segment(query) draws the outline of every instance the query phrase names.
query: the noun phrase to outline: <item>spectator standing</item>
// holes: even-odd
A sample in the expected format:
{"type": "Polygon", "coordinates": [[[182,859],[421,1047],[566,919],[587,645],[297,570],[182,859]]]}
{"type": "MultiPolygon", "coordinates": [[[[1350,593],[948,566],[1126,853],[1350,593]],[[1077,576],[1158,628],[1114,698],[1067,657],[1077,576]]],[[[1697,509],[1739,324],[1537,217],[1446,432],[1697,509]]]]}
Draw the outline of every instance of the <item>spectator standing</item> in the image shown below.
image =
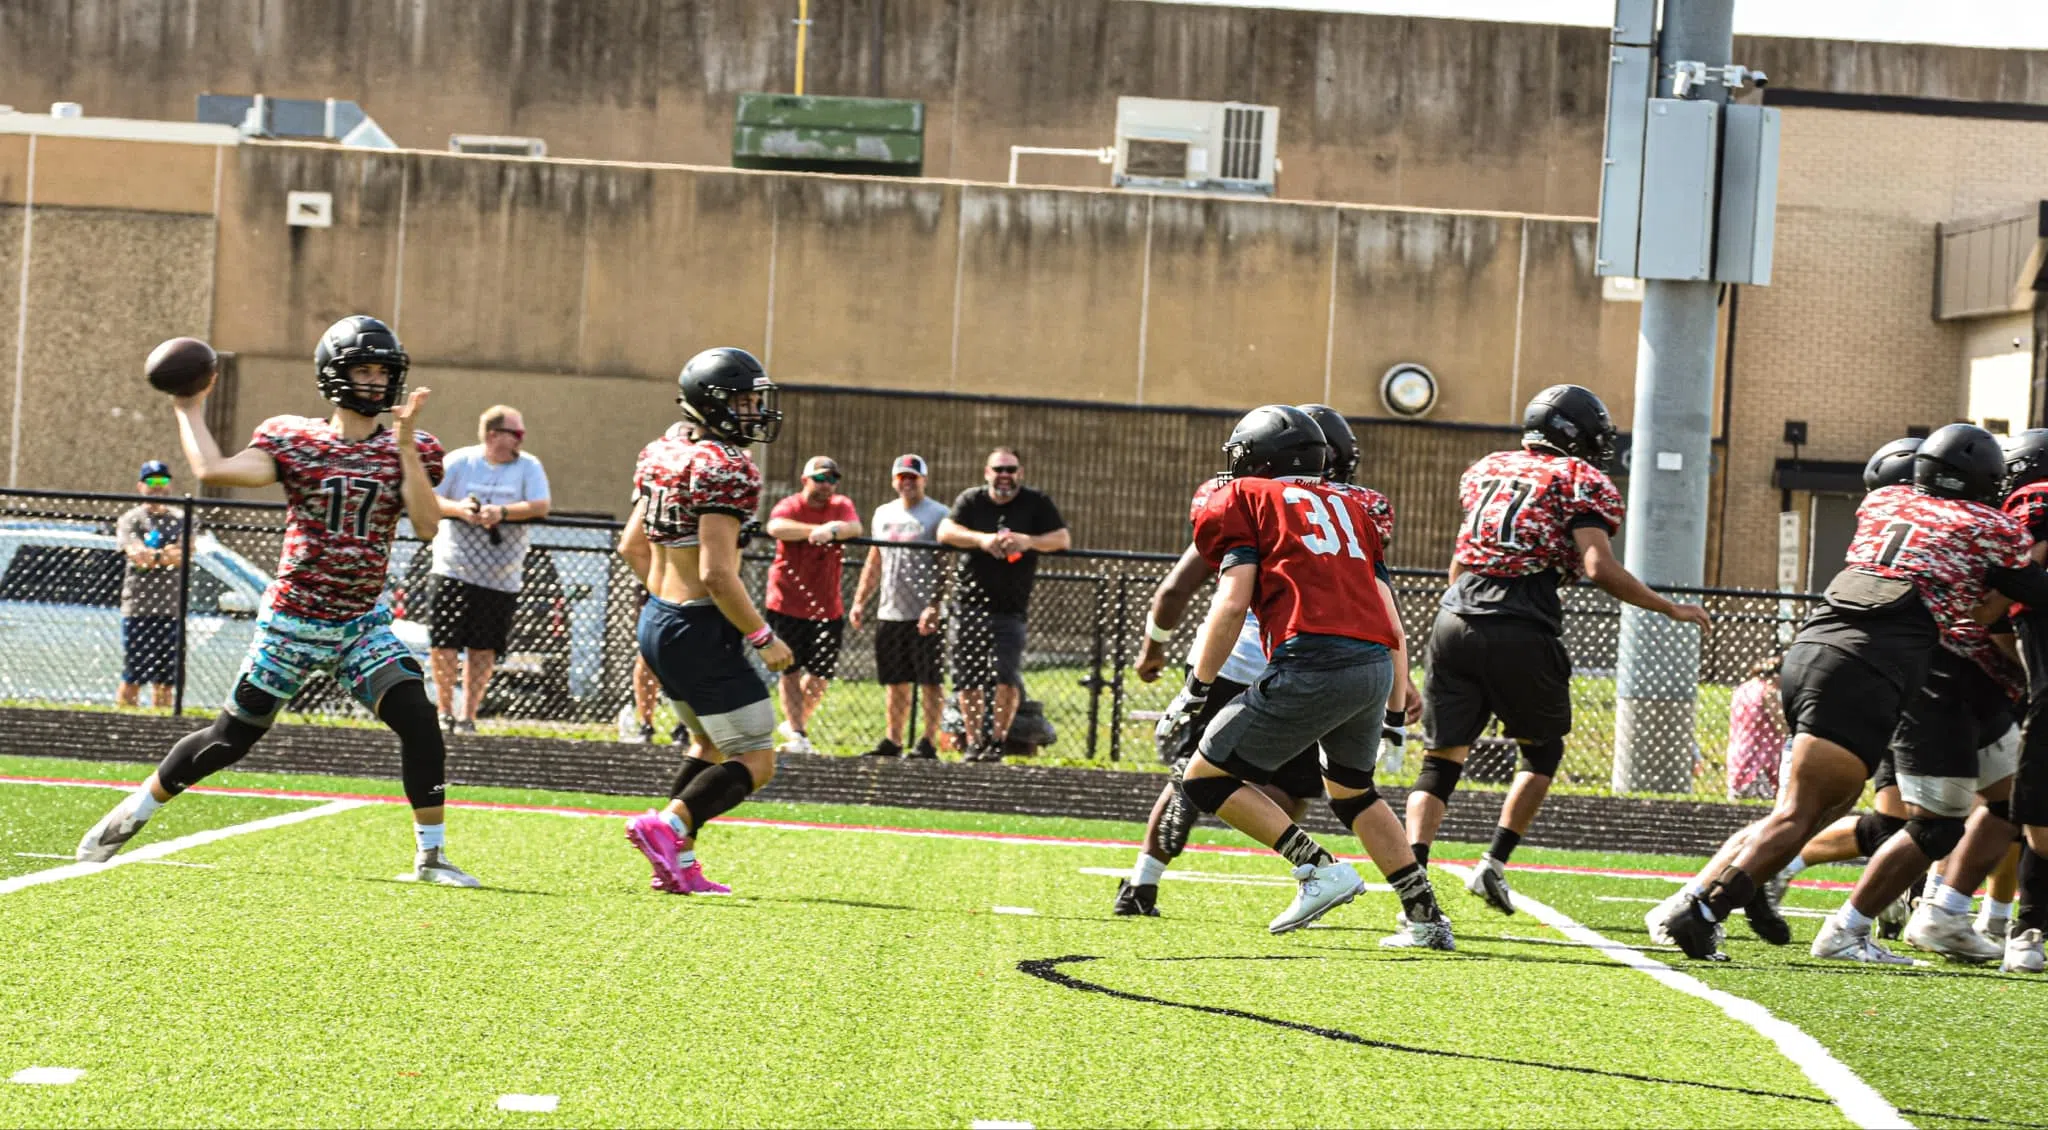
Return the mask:
{"type": "Polygon", "coordinates": [[[808,727],[834,675],[846,625],[841,583],[843,552],[837,542],[861,535],[862,527],[854,502],[836,491],[842,474],[834,460],[816,455],[805,464],[799,490],[779,502],[772,510],[765,531],[776,540],[776,553],[768,573],[765,619],[776,635],[790,646],[794,661],[780,674],[779,687],[785,720],[777,728],[778,753],[818,753],[808,738],[808,727]]]}
{"type": "MultiPolygon", "coordinates": [[[[870,756],[898,756],[903,753],[914,685],[921,696],[924,730],[911,757],[934,758],[943,708],[941,680],[940,595],[941,572],[936,550],[872,546],[866,557],[849,614],[850,625],[858,631],[867,600],[879,591],[874,638],[877,679],[886,689],[885,737],[869,752],[870,756]]],[[[897,498],[876,508],[871,523],[874,538],[891,542],[936,542],[941,522],[949,515],[946,506],[926,496],[927,464],[921,456],[907,453],[896,460],[891,471],[897,498]]]]}
{"type": "Polygon", "coordinates": [[[1774,655],[1758,661],[1749,673],[1750,677],[1732,691],[1727,749],[1727,788],[1731,799],[1774,799],[1778,791],[1781,752],[1789,736],[1780,699],[1780,656],[1774,655]]]}
{"type": "Polygon", "coordinates": [[[1052,498],[1022,483],[1020,458],[1013,449],[1001,446],[991,453],[985,465],[985,486],[963,491],[939,529],[941,543],[971,552],[961,555],[955,588],[952,654],[954,682],[960,699],[968,761],[998,761],[1022,696],[1021,664],[1027,637],[1027,615],[1040,554],[1068,550],[1072,539],[1052,498]],[[995,686],[993,718],[984,731],[986,688],[995,686]]]}
{"type": "Polygon", "coordinates": [[[430,639],[437,704],[443,731],[471,733],[499,654],[507,648],[523,576],[529,536],[522,523],[545,517],[550,509],[550,488],[541,460],[522,450],[525,430],[521,412],[507,405],[494,405],[480,416],[478,444],[449,452],[436,493],[442,519],[432,547],[432,574],[437,578],[430,639]],[[463,698],[459,716],[452,705],[458,658],[462,659],[463,698]]]}
{"type": "MultiPolygon", "coordinates": [[[[139,706],[140,686],[151,686],[151,706],[166,707],[172,703],[176,670],[180,577],[185,533],[182,513],[159,502],[146,502],[121,514],[116,523],[117,542],[126,561],[120,601],[124,663],[117,695],[119,706],[139,706]]],[[[149,460],[139,468],[137,493],[155,497],[169,497],[172,481],[170,470],[163,461],[149,460]]]]}

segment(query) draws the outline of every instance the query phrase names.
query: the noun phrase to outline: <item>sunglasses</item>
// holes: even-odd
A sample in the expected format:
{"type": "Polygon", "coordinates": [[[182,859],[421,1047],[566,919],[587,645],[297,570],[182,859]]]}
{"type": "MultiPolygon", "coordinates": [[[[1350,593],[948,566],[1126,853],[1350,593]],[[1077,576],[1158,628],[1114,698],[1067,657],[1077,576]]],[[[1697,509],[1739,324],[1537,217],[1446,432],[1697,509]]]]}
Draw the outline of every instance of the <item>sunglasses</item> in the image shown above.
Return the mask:
{"type": "Polygon", "coordinates": [[[166,476],[150,476],[142,479],[141,482],[145,485],[151,487],[166,487],[170,486],[172,481],[170,477],[166,476]]]}
{"type": "Polygon", "coordinates": [[[1020,471],[1020,465],[1009,464],[1007,465],[1002,465],[990,466],[989,471],[996,473],[1003,473],[1014,474],[1020,471]]]}
{"type": "Polygon", "coordinates": [[[806,476],[810,481],[817,482],[836,483],[840,481],[841,476],[835,472],[821,472],[806,476]]]}
{"type": "Polygon", "coordinates": [[[522,440],[526,432],[522,429],[498,428],[490,429],[493,434],[506,434],[522,440]]]}

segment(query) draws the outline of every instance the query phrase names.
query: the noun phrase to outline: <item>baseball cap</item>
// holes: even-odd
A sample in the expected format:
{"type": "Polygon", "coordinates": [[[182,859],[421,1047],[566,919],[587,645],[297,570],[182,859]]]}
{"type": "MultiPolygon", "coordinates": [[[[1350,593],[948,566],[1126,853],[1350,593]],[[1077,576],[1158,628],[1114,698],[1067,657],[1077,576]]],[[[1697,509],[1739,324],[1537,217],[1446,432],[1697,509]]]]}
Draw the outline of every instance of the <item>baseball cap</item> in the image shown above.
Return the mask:
{"type": "Polygon", "coordinates": [[[905,454],[898,457],[893,464],[892,477],[906,473],[914,474],[922,478],[928,475],[926,462],[921,456],[914,454],[905,454]]]}
{"type": "Polygon", "coordinates": [[[836,462],[829,457],[821,456],[814,456],[808,460],[802,473],[802,477],[806,479],[817,479],[828,475],[835,479],[840,476],[840,469],[836,462]]]}
{"type": "Polygon", "coordinates": [[[150,460],[143,463],[138,474],[138,481],[145,480],[152,477],[161,477],[170,478],[171,470],[165,462],[158,460],[150,460]]]}

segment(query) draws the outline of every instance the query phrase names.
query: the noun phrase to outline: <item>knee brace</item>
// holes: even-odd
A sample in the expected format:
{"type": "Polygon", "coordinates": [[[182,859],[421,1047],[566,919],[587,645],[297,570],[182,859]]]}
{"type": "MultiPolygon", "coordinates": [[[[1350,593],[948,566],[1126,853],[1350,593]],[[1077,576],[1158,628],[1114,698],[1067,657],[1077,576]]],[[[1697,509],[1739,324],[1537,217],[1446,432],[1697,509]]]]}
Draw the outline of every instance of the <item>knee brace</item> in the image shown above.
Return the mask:
{"type": "Polygon", "coordinates": [[[212,774],[228,767],[241,760],[268,730],[223,711],[209,727],[191,732],[177,741],[157,769],[158,782],[174,796],[212,774]]]}
{"type": "Polygon", "coordinates": [[[670,795],[671,799],[680,799],[686,789],[697,777],[719,763],[695,757],[686,756],[672,784],[670,795]]]}
{"type": "Polygon", "coordinates": [[[1204,813],[1214,815],[1243,785],[1243,781],[1233,776],[1218,776],[1182,780],[1180,787],[1183,794],[1191,805],[1204,813]]]}
{"type": "Polygon", "coordinates": [[[1414,789],[1436,797],[1447,805],[1456,788],[1464,767],[1463,763],[1426,755],[1418,774],[1414,789]]]}
{"type": "Polygon", "coordinates": [[[1901,818],[1873,811],[1861,814],[1854,827],[1854,837],[1859,853],[1867,858],[1875,855],[1884,842],[1906,825],[1907,821],[1901,818]]]}
{"type": "Polygon", "coordinates": [[[1350,829],[1360,814],[1382,799],[1375,788],[1368,785],[1365,792],[1350,798],[1341,798],[1331,797],[1329,804],[1332,812],[1346,829],[1350,829]]]}
{"type": "Polygon", "coordinates": [[[1960,817],[1914,817],[1905,823],[1903,831],[1928,859],[1939,861],[1951,854],[1964,835],[1965,823],[1960,817]]]}
{"type": "Polygon", "coordinates": [[[391,686],[378,702],[377,714],[400,739],[401,774],[404,792],[411,807],[417,809],[441,806],[445,801],[445,740],[438,724],[435,705],[426,698],[423,683],[409,679],[391,686]]]}
{"type": "Polygon", "coordinates": [[[685,806],[692,835],[701,834],[704,825],[717,816],[738,806],[755,788],[751,772],[743,762],[735,760],[721,763],[699,773],[678,799],[685,806]]]}
{"type": "Polygon", "coordinates": [[[1544,741],[1531,743],[1518,743],[1523,770],[1550,778],[1555,776],[1564,755],[1564,743],[1562,738],[1552,738],[1544,741]]]}

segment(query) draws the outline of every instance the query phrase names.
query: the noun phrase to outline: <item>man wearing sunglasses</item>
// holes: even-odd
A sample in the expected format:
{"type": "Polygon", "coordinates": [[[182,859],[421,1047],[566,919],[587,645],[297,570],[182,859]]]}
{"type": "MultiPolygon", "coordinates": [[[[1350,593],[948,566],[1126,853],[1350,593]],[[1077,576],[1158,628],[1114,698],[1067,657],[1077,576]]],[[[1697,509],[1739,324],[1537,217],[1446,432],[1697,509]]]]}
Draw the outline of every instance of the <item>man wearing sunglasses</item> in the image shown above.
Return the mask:
{"type": "MultiPolygon", "coordinates": [[[[159,502],[146,502],[125,512],[117,519],[116,536],[126,562],[120,601],[124,665],[116,698],[120,706],[138,706],[141,685],[150,685],[152,707],[171,706],[175,677],[180,575],[184,541],[183,514],[159,502]]],[[[172,477],[166,463],[152,459],[141,466],[137,488],[139,494],[160,498],[171,495],[172,477]]]]}
{"type": "Polygon", "coordinates": [[[799,490],[779,502],[771,512],[764,531],[777,542],[775,556],[768,572],[765,621],[793,652],[793,662],[780,675],[780,696],[785,720],[777,729],[779,753],[817,753],[808,736],[808,727],[836,670],[845,628],[845,612],[842,594],[843,552],[838,543],[863,533],[858,511],[850,499],[836,492],[842,474],[834,459],[814,455],[804,466],[799,490]]]}
{"type": "Polygon", "coordinates": [[[442,519],[432,545],[432,572],[435,582],[430,639],[436,698],[442,727],[445,732],[475,733],[477,713],[500,655],[508,648],[529,540],[523,523],[546,517],[550,508],[550,488],[541,460],[522,449],[526,432],[520,411],[507,405],[493,405],[479,417],[479,444],[449,452],[436,493],[442,519]],[[462,661],[463,696],[459,711],[453,706],[458,659],[462,661]]]}

